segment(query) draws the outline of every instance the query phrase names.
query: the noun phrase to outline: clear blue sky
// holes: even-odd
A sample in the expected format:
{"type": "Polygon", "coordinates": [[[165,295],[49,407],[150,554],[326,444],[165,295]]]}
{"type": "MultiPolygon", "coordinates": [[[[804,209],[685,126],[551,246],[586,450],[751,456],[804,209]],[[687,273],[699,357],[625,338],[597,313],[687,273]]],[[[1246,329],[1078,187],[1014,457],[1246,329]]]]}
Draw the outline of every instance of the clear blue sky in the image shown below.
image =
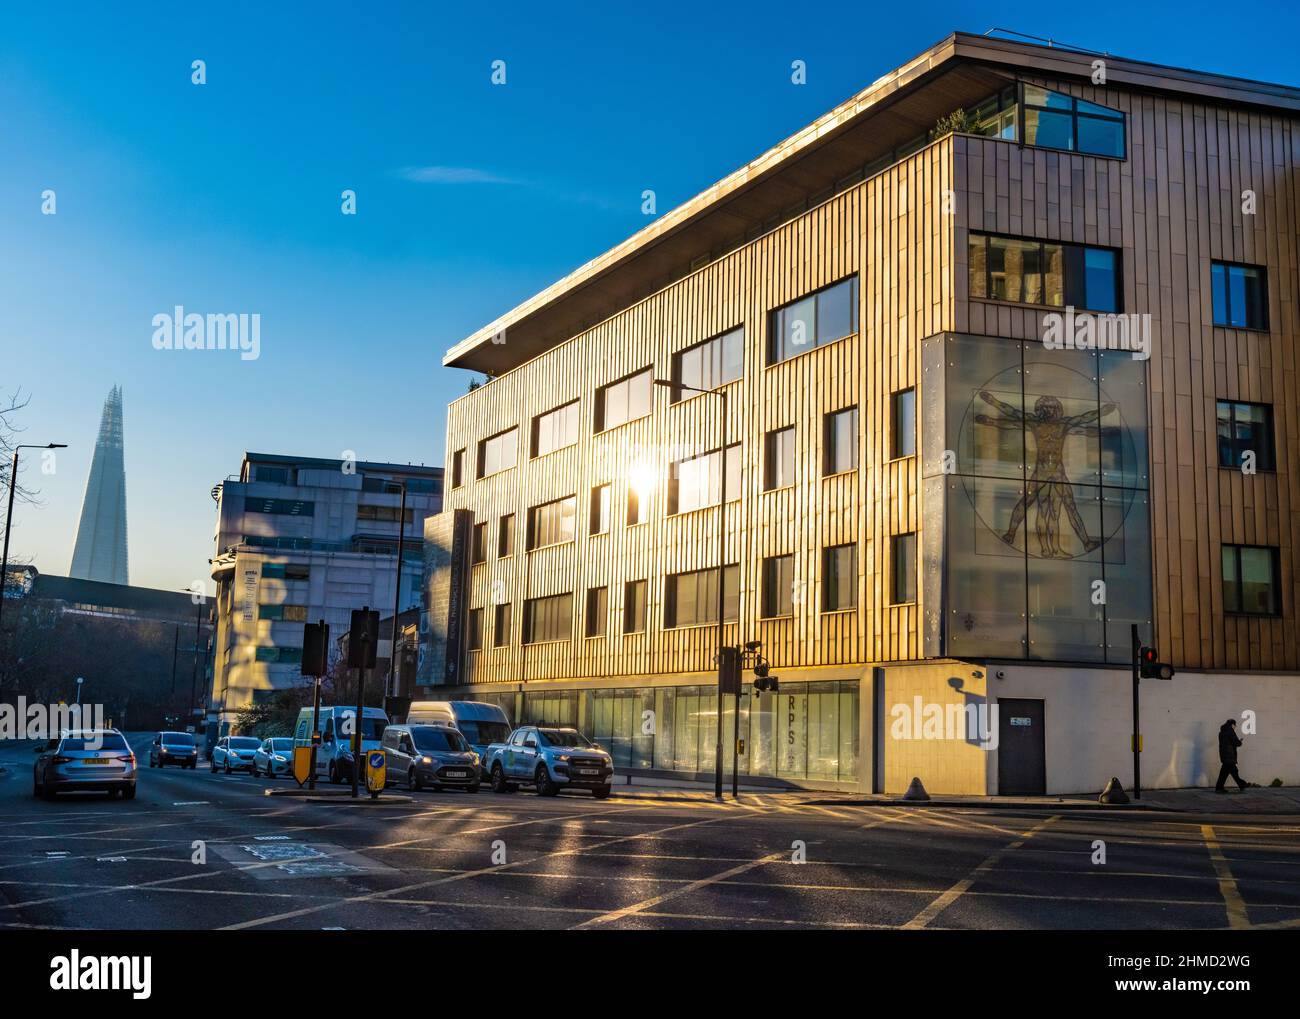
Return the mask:
{"type": "Polygon", "coordinates": [[[133,4],[8,5],[0,16],[0,388],[29,393],[23,442],[69,442],[52,477],[26,471],[42,501],[15,514],[14,551],[48,573],[67,573],[102,400],[114,381],[124,386],[132,582],[179,589],[208,574],[214,518],[209,489],[237,468],[244,449],[332,457],[352,448],[362,459],[442,463],[446,403],[466,390],[468,375],[440,367],[441,354],[460,338],[645,225],[640,192],[655,189],[662,214],[955,29],[980,32],[997,25],[1145,60],[1297,84],[1295,4],[1049,4],[1014,14],[992,4],[758,3],[594,5],[381,3],[133,4]],[[230,352],[157,352],[150,343],[152,317],[180,303],[191,311],[261,313],[261,358],[246,363],[230,352]],[[789,83],[793,59],[807,61],[808,85],[789,83]],[[344,188],[357,191],[358,215],[339,213],[344,188]],[[40,215],[41,191],[57,192],[57,216],[40,215]],[[490,64],[507,61],[507,86],[490,84],[490,64]],[[194,59],[207,61],[207,85],[190,84],[194,59]]]}

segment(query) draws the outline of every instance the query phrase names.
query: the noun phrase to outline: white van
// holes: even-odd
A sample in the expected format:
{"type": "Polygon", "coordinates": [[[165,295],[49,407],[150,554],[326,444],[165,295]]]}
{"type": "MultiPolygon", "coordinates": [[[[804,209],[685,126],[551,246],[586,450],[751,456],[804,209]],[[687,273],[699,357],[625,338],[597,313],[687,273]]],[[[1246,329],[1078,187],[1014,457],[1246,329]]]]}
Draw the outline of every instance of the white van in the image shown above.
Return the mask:
{"type": "Polygon", "coordinates": [[[482,759],[486,757],[486,749],[491,743],[505,742],[512,729],[511,720],[502,708],[494,704],[470,701],[415,701],[410,706],[405,721],[407,725],[430,724],[442,724],[454,726],[482,759]]]}
{"type": "MultiPolygon", "coordinates": [[[[321,706],[319,722],[322,741],[317,753],[316,772],[318,776],[327,776],[333,783],[350,782],[352,775],[352,738],[356,707],[331,707],[321,706]]],[[[388,723],[387,715],[379,707],[364,707],[362,713],[361,732],[363,752],[379,748],[383,732],[388,723]]],[[[313,708],[307,707],[300,710],[294,733],[295,746],[311,746],[313,708]]]]}

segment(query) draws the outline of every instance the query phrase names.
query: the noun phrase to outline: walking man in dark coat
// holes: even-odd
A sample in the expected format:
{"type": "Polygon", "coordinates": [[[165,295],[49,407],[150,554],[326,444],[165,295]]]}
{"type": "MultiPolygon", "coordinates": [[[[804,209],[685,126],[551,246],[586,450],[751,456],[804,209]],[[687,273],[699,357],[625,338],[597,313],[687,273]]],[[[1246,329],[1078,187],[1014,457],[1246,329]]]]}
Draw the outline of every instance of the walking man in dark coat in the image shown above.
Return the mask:
{"type": "Polygon", "coordinates": [[[1235,720],[1229,719],[1219,729],[1219,754],[1221,761],[1221,767],[1215,791],[1219,793],[1226,793],[1225,785],[1229,776],[1233,778],[1242,792],[1253,784],[1241,779],[1237,767],[1237,749],[1243,744],[1235,730],[1235,720]]]}

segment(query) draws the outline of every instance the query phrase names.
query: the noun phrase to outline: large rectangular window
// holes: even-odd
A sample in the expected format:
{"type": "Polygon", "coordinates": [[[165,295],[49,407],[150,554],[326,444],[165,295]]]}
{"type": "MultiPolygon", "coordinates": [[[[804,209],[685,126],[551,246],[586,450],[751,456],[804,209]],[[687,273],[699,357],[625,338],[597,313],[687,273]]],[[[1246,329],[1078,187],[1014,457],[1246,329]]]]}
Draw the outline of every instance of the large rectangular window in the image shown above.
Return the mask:
{"type": "MultiPolygon", "coordinates": [[[[673,382],[679,386],[687,386],[699,390],[710,390],[740,378],[743,367],[744,330],[742,326],[673,355],[673,382]]],[[[688,389],[674,389],[672,398],[674,402],[687,400],[699,394],[688,389]]]]}
{"type": "Polygon", "coordinates": [[[607,483],[593,488],[591,491],[589,517],[589,533],[594,535],[608,532],[610,524],[610,510],[611,486],[607,483]]]}
{"type": "Polygon", "coordinates": [[[794,602],[794,555],[784,555],[764,559],[762,567],[762,588],[761,605],[763,618],[771,618],[792,615],[794,602]]]}
{"type": "Polygon", "coordinates": [[[483,563],[487,560],[487,522],[480,522],[473,525],[471,547],[471,563],[475,565],[483,563]]]}
{"type": "Polygon", "coordinates": [[[245,500],[245,512],[273,515],[300,516],[314,516],[314,502],[310,501],[270,498],[247,496],[245,500]]]}
{"type": "Polygon", "coordinates": [[[497,604],[494,609],[493,642],[494,647],[500,647],[507,646],[511,641],[512,607],[510,603],[497,604]]]}
{"type": "Polygon", "coordinates": [[[483,478],[515,466],[517,457],[518,427],[504,431],[479,442],[477,457],[477,478],[483,478]]]}
{"type": "Polygon", "coordinates": [[[891,459],[897,459],[916,455],[916,390],[911,388],[891,394],[891,432],[890,439],[891,459]]]}
{"type": "Polygon", "coordinates": [[[301,605],[280,604],[274,605],[264,604],[259,606],[259,619],[293,622],[307,622],[307,606],[301,605]]]}
{"type": "Polygon", "coordinates": [[[530,599],[525,601],[523,643],[537,643],[570,639],[572,634],[573,596],[570,592],[559,595],[530,599]]]}
{"type": "Polygon", "coordinates": [[[1266,272],[1263,267],[1224,263],[1216,261],[1211,263],[1211,274],[1214,324],[1218,326],[1264,330],[1268,328],[1266,272]]]}
{"type": "Polygon", "coordinates": [[[855,275],[775,310],[772,315],[769,363],[778,363],[820,345],[826,344],[856,333],[858,329],[858,279],[855,275]]]}
{"type": "Polygon", "coordinates": [[[857,550],[856,543],[824,548],[823,571],[822,610],[826,612],[840,611],[855,608],[857,604],[857,550]]]}
{"type": "Polygon", "coordinates": [[[649,415],[652,407],[653,374],[651,368],[647,368],[630,376],[605,386],[597,392],[595,430],[599,432],[613,428],[630,421],[649,415]]]}
{"type": "Polygon", "coordinates": [[[766,433],[764,444],[764,490],[768,491],[795,485],[795,430],[792,426],[766,433]]]}
{"type": "MultiPolygon", "coordinates": [[[[719,452],[715,451],[671,464],[669,486],[669,514],[683,513],[719,504],[722,484],[719,452]]],[[[728,502],[740,499],[740,444],[728,446],[726,453],[726,493],[728,502]]]]}
{"type": "Polygon", "coordinates": [[[485,617],[484,608],[472,608],[469,613],[468,621],[467,650],[482,650],[484,644],[484,633],[485,617]]]}
{"type": "Polygon", "coordinates": [[[1273,418],[1271,405],[1219,400],[1217,404],[1217,428],[1218,460],[1221,467],[1240,470],[1252,458],[1255,470],[1270,471],[1275,469],[1273,418]]]}
{"type": "Polygon", "coordinates": [[[587,637],[597,637],[606,635],[608,611],[608,588],[603,586],[588,589],[586,603],[586,609],[585,632],[587,637]]]}
{"type": "Polygon", "coordinates": [[[972,232],[968,236],[969,297],[1056,307],[1068,306],[1098,312],[1115,313],[1121,310],[1119,253],[1111,249],[972,232]]]}
{"type": "Polygon", "coordinates": [[[855,406],[841,411],[828,414],[824,416],[824,441],[823,474],[828,476],[856,469],[858,465],[858,411],[855,406]]]}
{"type": "Polygon", "coordinates": [[[1023,87],[1024,142],[1029,145],[1121,158],[1126,155],[1125,118],[1123,112],[1026,83],[1023,87]]]}
{"type": "Polygon", "coordinates": [[[643,580],[625,582],[624,595],[624,624],[623,628],[625,633],[637,633],[644,632],[646,628],[647,608],[647,582],[643,580]]]}
{"type": "Polygon", "coordinates": [[[575,400],[560,407],[533,418],[530,445],[531,457],[539,457],[564,447],[575,444],[578,440],[579,420],[579,401],[575,400]]]}
{"type": "Polygon", "coordinates": [[[461,486],[464,481],[464,460],[465,448],[454,451],[452,459],[451,484],[453,489],[461,486]]]}
{"type": "Polygon", "coordinates": [[[527,549],[531,550],[555,544],[573,541],[575,537],[576,513],[576,497],[571,496],[529,508],[528,515],[527,549]]]}
{"type": "MultiPolygon", "coordinates": [[[[716,568],[667,576],[665,588],[665,628],[679,627],[717,623],[718,595],[717,579],[718,573],[716,568]]],[[[737,620],[739,612],[739,566],[729,564],[724,571],[724,603],[725,621],[737,620]]]]}
{"type": "Polygon", "coordinates": [[[908,533],[891,536],[891,604],[902,604],[915,603],[917,596],[916,533],[908,533]]]}
{"type": "Polygon", "coordinates": [[[1273,616],[1281,614],[1281,587],[1279,550],[1273,547],[1237,545],[1223,545],[1222,550],[1223,600],[1225,612],[1252,615],[1273,616]]]}
{"type": "Polygon", "coordinates": [[[261,575],[263,579],[306,580],[310,579],[310,567],[305,564],[265,562],[262,567],[261,575]]]}

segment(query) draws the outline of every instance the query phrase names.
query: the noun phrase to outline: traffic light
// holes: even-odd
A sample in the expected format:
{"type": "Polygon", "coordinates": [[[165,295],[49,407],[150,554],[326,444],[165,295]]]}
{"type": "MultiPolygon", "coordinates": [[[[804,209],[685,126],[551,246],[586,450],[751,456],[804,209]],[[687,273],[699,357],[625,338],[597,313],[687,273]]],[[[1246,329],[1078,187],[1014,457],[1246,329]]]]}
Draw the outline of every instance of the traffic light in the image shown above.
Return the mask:
{"type": "Polygon", "coordinates": [[[352,611],[348,647],[348,668],[374,668],[376,664],[376,654],[379,636],[379,612],[365,608],[352,611]]]}
{"type": "Polygon", "coordinates": [[[323,677],[328,671],[329,625],[322,620],[318,623],[306,623],[304,627],[303,652],[301,663],[301,674],[305,676],[323,677]]]}
{"type": "Polygon", "coordinates": [[[1141,678],[1168,680],[1172,679],[1175,674],[1174,668],[1167,663],[1160,662],[1158,650],[1154,647],[1142,646],[1139,651],[1139,674],[1141,678]]]}
{"type": "Polygon", "coordinates": [[[739,695],[741,686],[741,655],[739,649],[732,647],[722,647],[721,652],[721,665],[720,688],[722,693],[739,695]]]}

